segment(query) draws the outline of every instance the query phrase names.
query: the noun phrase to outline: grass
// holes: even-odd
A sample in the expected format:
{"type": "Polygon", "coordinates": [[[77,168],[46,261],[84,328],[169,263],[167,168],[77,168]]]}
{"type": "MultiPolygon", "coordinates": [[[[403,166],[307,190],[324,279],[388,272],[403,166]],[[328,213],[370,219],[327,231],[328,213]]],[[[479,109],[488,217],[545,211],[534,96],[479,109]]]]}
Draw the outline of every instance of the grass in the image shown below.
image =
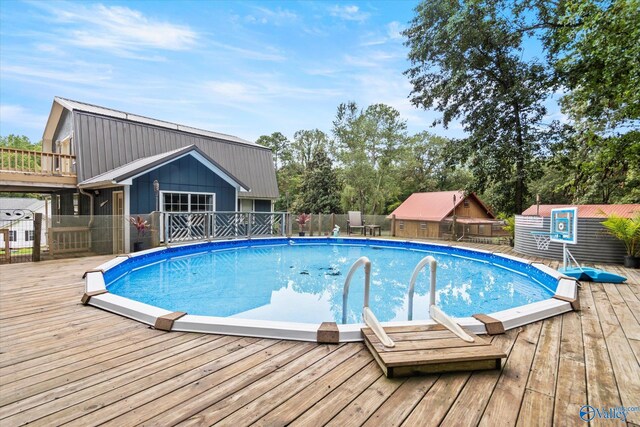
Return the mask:
{"type": "MultiPolygon", "coordinates": [[[[32,248],[21,248],[19,249],[11,249],[10,251],[11,255],[28,255],[32,254],[32,248]]],[[[0,249],[0,255],[5,255],[5,251],[4,249],[0,249]]]]}

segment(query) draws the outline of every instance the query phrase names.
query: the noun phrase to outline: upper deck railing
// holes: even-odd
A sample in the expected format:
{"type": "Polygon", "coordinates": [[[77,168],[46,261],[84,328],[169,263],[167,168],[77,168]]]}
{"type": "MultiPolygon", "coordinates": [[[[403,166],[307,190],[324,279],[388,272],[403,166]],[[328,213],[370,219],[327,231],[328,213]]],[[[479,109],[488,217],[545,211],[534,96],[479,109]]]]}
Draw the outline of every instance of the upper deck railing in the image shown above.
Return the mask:
{"type": "Polygon", "coordinates": [[[64,154],[33,151],[4,147],[0,147],[0,171],[5,172],[14,172],[41,175],[58,176],[67,176],[72,177],[76,176],[75,163],[75,156],[64,154]]]}

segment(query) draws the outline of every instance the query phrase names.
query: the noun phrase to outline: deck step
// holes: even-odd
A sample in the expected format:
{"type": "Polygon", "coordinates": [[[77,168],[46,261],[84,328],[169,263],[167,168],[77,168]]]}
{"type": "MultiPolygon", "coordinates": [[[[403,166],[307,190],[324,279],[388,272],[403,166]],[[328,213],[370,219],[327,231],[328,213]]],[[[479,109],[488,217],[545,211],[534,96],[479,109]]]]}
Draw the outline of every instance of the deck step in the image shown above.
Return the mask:
{"type": "Polygon", "coordinates": [[[363,328],[362,331],[366,345],[388,378],[412,376],[446,372],[497,369],[501,368],[501,359],[507,355],[491,344],[489,340],[478,336],[464,329],[475,341],[471,343],[465,342],[447,329],[440,325],[424,326],[389,327],[384,329],[395,343],[395,348],[385,348],[370,328],[363,328]]]}

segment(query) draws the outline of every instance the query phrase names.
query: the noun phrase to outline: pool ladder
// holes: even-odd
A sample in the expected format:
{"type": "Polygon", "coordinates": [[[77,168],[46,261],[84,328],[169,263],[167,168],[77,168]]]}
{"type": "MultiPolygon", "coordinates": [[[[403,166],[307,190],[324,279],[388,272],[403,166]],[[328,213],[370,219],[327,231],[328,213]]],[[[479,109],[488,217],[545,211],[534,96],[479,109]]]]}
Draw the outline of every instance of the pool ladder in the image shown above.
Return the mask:
{"type": "Polygon", "coordinates": [[[358,268],[363,266],[365,275],[364,282],[364,294],[363,315],[363,319],[366,325],[369,326],[374,333],[385,347],[395,347],[395,343],[391,339],[386,333],[376,317],[369,307],[370,284],[371,268],[371,262],[367,257],[363,256],[354,262],[349,271],[343,289],[343,310],[342,323],[345,324],[347,320],[347,305],[350,283],[353,275],[358,268]]]}
{"type": "MultiPolygon", "coordinates": [[[[475,340],[470,336],[449,316],[436,306],[435,298],[436,294],[436,273],[437,261],[431,256],[426,256],[415,267],[410,281],[408,295],[408,320],[412,320],[413,316],[413,298],[415,287],[415,283],[420,272],[427,265],[429,265],[430,271],[430,293],[429,312],[431,319],[445,327],[462,339],[467,342],[472,342],[475,340]]],[[[371,262],[368,258],[363,256],[354,262],[346,278],[343,290],[343,310],[342,323],[345,324],[347,320],[347,303],[350,283],[353,275],[358,268],[363,266],[365,274],[364,282],[365,293],[364,293],[363,316],[364,321],[372,330],[385,347],[394,347],[396,343],[387,335],[382,326],[369,307],[370,282],[371,268],[371,262]]]]}

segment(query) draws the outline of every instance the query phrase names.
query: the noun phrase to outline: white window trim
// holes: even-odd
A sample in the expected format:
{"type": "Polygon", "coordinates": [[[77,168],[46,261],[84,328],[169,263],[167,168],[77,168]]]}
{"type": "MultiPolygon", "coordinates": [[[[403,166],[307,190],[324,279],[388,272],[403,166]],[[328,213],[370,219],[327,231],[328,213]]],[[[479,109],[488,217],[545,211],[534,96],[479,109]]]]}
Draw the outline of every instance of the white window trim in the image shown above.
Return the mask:
{"type": "MultiPolygon", "coordinates": [[[[166,212],[164,208],[165,205],[164,200],[164,194],[188,194],[188,202],[189,210],[183,213],[192,213],[191,195],[208,195],[212,196],[212,211],[216,211],[216,193],[202,192],[180,191],[175,191],[167,190],[163,191],[161,190],[159,194],[160,202],[160,212],[166,212]]],[[[201,212],[200,210],[196,212],[201,212]]]]}

